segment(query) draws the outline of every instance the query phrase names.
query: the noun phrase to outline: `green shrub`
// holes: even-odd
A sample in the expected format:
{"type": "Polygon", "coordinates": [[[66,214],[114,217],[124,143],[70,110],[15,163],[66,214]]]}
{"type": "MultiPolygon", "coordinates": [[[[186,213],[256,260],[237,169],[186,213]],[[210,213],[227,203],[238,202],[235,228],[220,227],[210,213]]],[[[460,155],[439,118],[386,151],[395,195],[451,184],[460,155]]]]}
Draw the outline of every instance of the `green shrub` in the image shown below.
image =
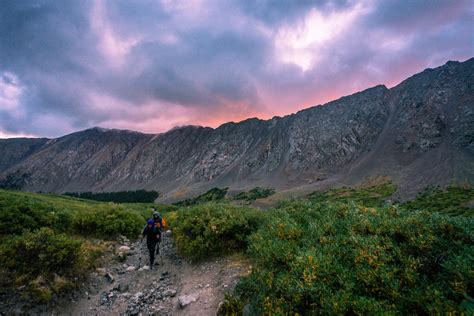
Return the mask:
{"type": "Polygon", "coordinates": [[[173,206],[169,206],[140,203],[121,204],[97,202],[73,198],[62,195],[26,193],[0,190],[0,236],[6,236],[14,234],[20,234],[26,230],[34,230],[44,227],[48,227],[56,231],[93,236],[112,238],[119,234],[134,238],[143,226],[145,219],[151,217],[151,208],[156,206],[159,211],[164,212],[177,208],[173,206]]]}
{"type": "Polygon", "coordinates": [[[352,201],[359,204],[371,207],[382,206],[385,204],[385,200],[394,194],[397,187],[390,181],[388,181],[380,184],[367,187],[357,188],[346,188],[346,187],[334,189],[322,192],[317,191],[312,193],[307,197],[314,202],[340,202],[347,203],[352,201]]]}
{"type": "Polygon", "coordinates": [[[253,189],[252,189],[247,192],[241,192],[234,196],[233,199],[236,200],[240,200],[253,201],[258,199],[265,198],[274,194],[275,194],[275,190],[271,188],[254,187],[253,189]]]}
{"type": "Polygon", "coordinates": [[[208,203],[181,210],[169,216],[169,223],[172,227],[177,246],[183,254],[193,259],[201,259],[209,256],[229,253],[246,249],[248,235],[255,231],[264,218],[264,214],[257,210],[251,208],[226,204],[208,203]]]}
{"type": "Polygon", "coordinates": [[[105,202],[126,203],[152,203],[158,198],[159,194],[157,191],[135,190],[137,191],[127,191],[105,192],[69,192],[65,193],[65,195],[73,197],[92,200],[105,202]]]}
{"type": "Polygon", "coordinates": [[[179,206],[189,206],[210,202],[218,202],[224,200],[225,197],[228,191],[228,188],[218,189],[220,188],[213,188],[208,191],[198,196],[174,203],[174,205],[179,206]]]}
{"type": "Polygon", "coordinates": [[[4,269],[8,272],[8,276],[14,280],[17,285],[27,285],[27,294],[35,301],[46,302],[51,299],[53,294],[60,294],[64,291],[73,287],[77,277],[82,275],[83,271],[87,268],[89,254],[84,252],[83,245],[81,241],[73,239],[64,234],[59,234],[48,228],[42,228],[33,232],[25,232],[21,235],[10,237],[4,240],[0,247],[0,263],[4,269]]]}
{"type": "Polygon", "coordinates": [[[123,235],[129,237],[136,237],[140,232],[144,224],[144,218],[139,214],[120,209],[108,208],[102,209],[100,208],[86,214],[77,214],[73,219],[73,227],[79,234],[84,235],[100,236],[106,238],[113,238],[119,235],[123,235]]]}
{"type": "Polygon", "coordinates": [[[6,240],[2,246],[2,259],[4,267],[14,270],[19,273],[24,274],[36,275],[43,273],[57,273],[62,274],[68,271],[73,271],[77,262],[79,261],[81,242],[73,239],[64,234],[57,234],[52,230],[48,228],[42,228],[34,232],[26,232],[23,234],[6,240]]]}
{"type": "Polygon", "coordinates": [[[470,218],[454,218],[426,212],[401,212],[395,207],[380,209],[337,203],[316,203],[309,201],[288,202],[281,210],[272,211],[271,220],[250,237],[249,255],[254,258],[256,265],[251,274],[239,283],[235,294],[245,303],[249,302],[258,313],[269,314],[369,314],[391,313],[412,314],[433,314],[460,311],[464,293],[471,295],[474,287],[474,273],[471,260],[474,256],[474,221],[470,218]]]}
{"type": "Polygon", "coordinates": [[[462,187],[450,186],[443,189],[439,187],[428,187],[425,191],[421,193],[413,200],[407,202],[402,205],[402,208],[408,210],[426,210],[432,212],[441,212],[453,215],[457,215],[474,216],[474,209],[466,204],[474,202],[474,187],[462,187]]]}

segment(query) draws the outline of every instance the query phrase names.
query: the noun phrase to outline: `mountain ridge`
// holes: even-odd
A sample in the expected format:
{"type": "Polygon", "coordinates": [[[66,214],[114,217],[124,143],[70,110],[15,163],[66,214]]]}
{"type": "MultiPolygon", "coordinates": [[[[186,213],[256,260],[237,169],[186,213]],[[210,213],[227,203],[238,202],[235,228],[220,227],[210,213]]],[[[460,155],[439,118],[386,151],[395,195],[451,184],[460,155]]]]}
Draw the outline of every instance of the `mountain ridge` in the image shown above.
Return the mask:
{"type": "Polygon", "coordinates": [[[427,69],[406,79],[390,89],[383,85],[377,85],[327,103],[310,107],[291,114],[266,120],[251,118],[238,122],[227,122],[216,128],[193,126],[177,127],[161,134],[149,134],[127,130],[92,128],[51,139],[41,138],[0,139],[0,182],[3,186],[13,179],[23,190],[60,192],[69,191],[110,191],[126,189],[153,189],[162,192],[162,201],[171,201],[204,191],[214,186],[227,186],[236,190],[258,185],[271,186],[283,190],[305,187],[303,191],[344,184],[352,185],[371,177],[390,176],[401,188],[401,195],[411,195],[426,185],[445,183],[450,180],[473,183],[474,127],[474,57],[463,62],[450,61],[439,67],[427,69]],[[443,167],[434,175],[429,169],[443,167]]]}

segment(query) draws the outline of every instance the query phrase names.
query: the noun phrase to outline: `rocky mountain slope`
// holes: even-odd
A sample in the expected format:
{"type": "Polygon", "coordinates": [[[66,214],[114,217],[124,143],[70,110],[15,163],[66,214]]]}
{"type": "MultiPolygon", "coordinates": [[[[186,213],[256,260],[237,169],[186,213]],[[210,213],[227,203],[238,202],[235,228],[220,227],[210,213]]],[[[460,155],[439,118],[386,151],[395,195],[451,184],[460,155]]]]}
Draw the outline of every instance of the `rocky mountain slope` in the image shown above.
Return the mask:
{"type": "Polygon", "coordinates": [[[162,134],[153,135],[129,131],[94,128],[55,139],[14,139],[0,140],[0,184],[32,191],[109,191],[147,188],[158,190],[165,201],[177,200],[206,190],[214,186],[227,186],[235,190],[260,185],[272,186],[280,190],[292,189],[291,194],[337,185],[354,184],[376,176],[389,176],[398,184],[402,195],[410,195],[429,184],[445,184],[451,181],[474,183],[474,57],[464,62],[449,62],[438,68],[426,70],[409,78],[393,88],[377,86],[323,105],[312,107],[291,115],[264,120],[253,118],[237,123],[227,123],[215,129],[193,126],[177,128],[162,134]]]}

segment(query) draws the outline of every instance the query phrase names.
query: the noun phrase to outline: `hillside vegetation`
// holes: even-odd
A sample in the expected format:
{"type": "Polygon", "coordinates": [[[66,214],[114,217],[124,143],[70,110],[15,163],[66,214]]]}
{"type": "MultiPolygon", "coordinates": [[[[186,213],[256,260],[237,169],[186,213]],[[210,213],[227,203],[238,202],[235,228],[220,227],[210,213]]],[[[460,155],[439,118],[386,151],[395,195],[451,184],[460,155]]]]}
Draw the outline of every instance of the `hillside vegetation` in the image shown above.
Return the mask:
{"type": "Polygon", "coordinates": [[[127,191],[105,192],[71,192],[65,193],[65,195],[79,198],[92,200],[105,202],[126,203],[152,203],[158,198],[159,194],[157,191],[136,190],[134,191],[127,191]]]}
{"type": "Polygon", "coordinates": [[[471,187],[462,187],[450,186],[446,188],[434,187],[428,188],[417,196],[417,198],[402,205],[402,208],[408,210],[414,210],[421,209],[428,210],[432,212],[441,212],[452,215],[474,216],[474,189],[471,187]]]}
{"type": "Polygon", "coordinates": [[[23,289],[22,295],[37,301],[45,302],[76,286],[78,281],[93,267],[95,259],[105,250],[106,244],[103,240],[113,239],[119,235],[136,237],[143,226],[144,220],[149,215],[152,204],[126,204],[104,203],[78,199],[61,195],[47,195],[0,190],[0,281],[3,291],[9,291],[12,284],[23,289]]]}
{"type": "MultiPolygon", "coordinates": [[[[473,297],[474,277],[472,262],[474,255],[474,219],[471,208],[474,191],[471,187],[430,188],[412,201],[401,204],[391,201],[396,188],[391,182],[384,182],[376,185],[357,188],[343,188],[314,193],[303,199],[281,201],[275,208],[264,211],[248,206],[234,205],[225,196],[227,190],[215,189],[197,199],[191,199],[182,206],[157,206],[165,215],[180,253],[194,261],[240,252],[253,262],[251,273],[241,280],[233,293],[228,295],[220,314],[241,314],[244,307],[257,314],[354,314],[406,313],[433,314],[451,312],[466,312],[474,306],[468,297],[473,297]]],[[[97,202],[59,195],[35,194],[0,190],[0,266],[2,291],[9,291],[12,283],[26,297],[45,302],[77,286],[83,276],[94,267],[94,262],[108,246],[107,241],[119,235],[136,237],[154,204],[121,204],[97,202]]]]}
{"type": "Polygon", "coordinates": [[[254,187],[251,190],[238,193],[238,194],[233,197],[234,200],[239,200],[254,201],[258,199],[265,198],[274,194],[275,194],[275,190],[271,188],[254,187]]]}
{"type": "Polygon", "coordinates": [[[396,207],[376,208],[338,203],[293,202],[272,212],[271,220],[251,235],[248,251],[257,264],[249,277],[243,279],[237,290],[240,300],[250,304],[260,313],[281,313],[366,314],[376,314],[381,312],[422,313],[457,311],[465,293],[474,288],[474,276],[472,268],[474,222],[472,218],[452,217],[423,211],[403,212],[396,207]]]}
{"type": "Polygon", "coordinates": [[[243,278],[232,295],[228,297],[220,313],[229,315],[241,313],[244,306],[258,314],[346,314],[413,313],[430,314],[442,312],[464,311],[473,305],[466,299],[473,296],[474,280],[472,261],[474,254],[474,221],[472,217],[450,215],[452,208],[470,201],[473,189],[449,188],[448,192],[458,192],[451,196],[440,191],[435,196],[433,209],[423,209],[425,195],[421,194],[416,200],[401,205],[385,202],[397,190],[391,182],[361,188],[344,188],[315,193],[304,199],[281,202],[278,207],[263,212],[251,208],[227,204],[205,203],[170,214],[170,220],[178,246],[182,253],[194,259],[203,259],[236,251],[245,252],[255,263],[250,275],[243,278]]]}
{"type": "Polygon", "coordinates": [[[195,197],[186,199],[185,200],[174,203],[174,205],[179,206],[190,206],[204,203],[211,202],[223,201],[228,191],[228,188],[225,188],[221,189],[216,187],[211,189],[204,193],[195,197]]]}

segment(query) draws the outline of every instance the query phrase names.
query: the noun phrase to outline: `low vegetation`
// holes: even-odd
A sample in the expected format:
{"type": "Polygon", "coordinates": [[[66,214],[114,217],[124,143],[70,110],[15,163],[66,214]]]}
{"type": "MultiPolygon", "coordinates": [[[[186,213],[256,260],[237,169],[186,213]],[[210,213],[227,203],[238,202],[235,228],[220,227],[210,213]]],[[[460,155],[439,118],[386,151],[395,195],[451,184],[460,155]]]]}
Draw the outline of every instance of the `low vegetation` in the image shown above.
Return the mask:
{"type": "Polygon", "coordinates": [[[128,191],[106,192],[76,192],[78,193],[71,192],[65,193],[65,195],[85,199],[105,202],[126,203],[152,203],[158,198],[159,194],[157,191],[135,190],[137,191],[128,191]]]}
{"type": "MultiPolygon", "coordinates": [[[[0,270],[2,277],[0,284],[13,283],[17,287],[25,287],[23,294],[43,303],[77,285],[77,279],[92,267],[95,259],[105,247],[103,242],[92,242],[90,237],[113,238],[118,234],[133,237],[138,234],[152,206],[165,214],[180,252],[194,261],[238,252],[245,253],[253,263],[251,273],[240,281],[234,292],[226,296],[225,304],[221,310],[222,314],[241,314],[244,307],[254,314],[413,314],[466,313],[473,309],[474,271],[471,266],[474,255],[474,218],[472,214],[473,189],[469,187],[430,188],[411,201],[401,204],[390,201],[397,188],[390,181],[357,188],[342,188],[313,193],[305,199],[283,201],[275,208],[263,211],[251,207],[231,204],[226,196],[228,190],[215,188],[198,197],[184,201],[172,206],[139,203],[123,204],[96,202],[59,195],[50,195],[0,191],[0,270]]],[[[270,193],[266,189],[256,188],[240,196],[248,201],[270,193]]]]}
{"type": "Polygon", "coordinates": [[[408,210],[428,210],[432,212],[441,212],[452,215],[474,216],[474,188],[469,186],[463,187],[450,186],[446,188],[434,187],[430,187],[418,195],[416,199],[402,204],[402,208],[408,210]]]}
{"type": "Polygon", "coordinates": [[[0,283],[5,290],[6,285],[24,288],[23,295],[35,301],[45,302],[69,289],[75,287],[81,278],[93,265],[95,259],[103,250],[103,242],[99,240],[92,242],[91,237],[103,239],[113,239],[119,235],[136,237],[143,226],[144,219],[150,216],[150,208],[155,204],[126,204],[104,203],[78,199],[61,195],[38,194],[0,190],[0,283]]]}
{"type": "Polygon", "coordinates": [[[271,188],[254,187],[254,188],[248,191],[241,192],[234,196],[233,199],[235,200],[239,200],[254,201],[258,199],[265,198],[275,194],[275,190],[271,188]]]}
{"type": "Polygon", "coordinates": [[[26,231],[19,235],[10,236],[4,239],[0,247],[0,253],[2,268],[2,283],[14,282],[17,286],[24,287],[23,296],[37,302],[44,303],[48,302],[55,296],[60,296],[77,286],[77,281],[81,279],[93,265],[96,259],[104,250],[104,245],[91,243],[85,240],[75,238],[63,233],[58,233],[47,226],[34,231],[26,231]]]}
{"type": "Polygon", "coordinates": [[[366,187],[352,188],[343,187],[322,192],[317,191],[309,195],[308,199],[314,202],[342,202],[344,203],[353,202],[370,207],[383,206],[388,198],[392,196],[396,191],[396,187],[390,180],[376,185],[366,187]]]}
{"type": "Polygon", "coordinates": [[[353,204],[294,201],[280,209],[271,211],[270,221],[250,236],[249,254],[257,263],[250,275],[241,281],[236,292],[238,300],[250,305],[259,314],[275,313],[280,314],[364,314],[397,313],[432,314],[459,311],[465,294],[474,288],[474,273],[472,269],[474,220],[470,218],[444,216],[436,213],[414,211],[408,212],[400,210],[394,206],[383,208],[372,208],[353,204]]]}
{"type": "Polygon", "coordinates": [[[191,198],[178,202],[174,203],[174,205],[183,207],[184,206],[191,206],[204,203],[211,202],[216,202],[223,201],[228,191],[228,188],[222,188],[224,189],[217,188],[213,188],[208,191],[204,193],[193,198],[191,198]]]}
{"type": "Polygon", "coordinates": [[[77,234],[84,236],[91,236],[111,239],[119,235],[130,237],[136,236],[142,226],[144,217],[149,216],[151,207],[155,204],[125,204],[103,203],[72,198],[60,195],[44,194],[37,194],[0,190],[0,228],[0,236],[19,234],[26,230],[35,230],[45,226],[59,232],[65,232],[72,235],[77,234]]]}
{"type": "Polygon", "coordinates": [[[245,250],[247,245],[247,237],[261,224],[264,217],[263,213],[252,208],[219,203],[208,203],[192,207],[188,209],[183,209],[179,211],[168,215],[168,221],[172,228],[178,248],[182,253],[190,258],[199,260],[213,256],[227,254],[232,252],[245,250]]]}

